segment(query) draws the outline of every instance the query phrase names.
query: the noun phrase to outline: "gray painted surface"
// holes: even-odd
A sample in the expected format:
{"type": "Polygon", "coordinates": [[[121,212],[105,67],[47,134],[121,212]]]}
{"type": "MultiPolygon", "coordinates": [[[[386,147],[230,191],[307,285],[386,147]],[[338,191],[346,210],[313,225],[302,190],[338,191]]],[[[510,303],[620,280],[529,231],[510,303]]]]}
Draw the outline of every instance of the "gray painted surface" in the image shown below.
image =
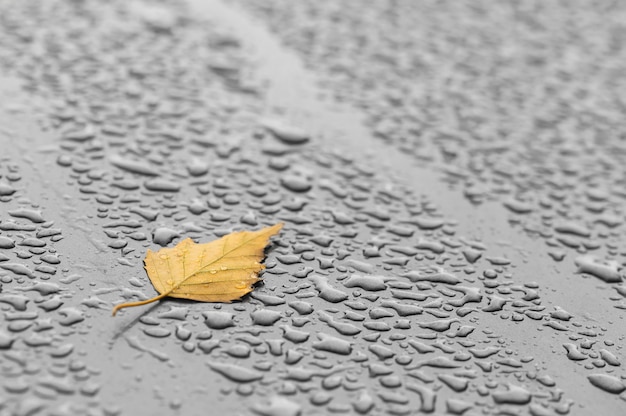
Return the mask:
{"type": "Polygon", "coordinates": [[[0,415],[341,414],[621,414],[625,413],[623,239],[623,125],[619,99],[621,42],[618,5],[607,11],[580,5],[580,16],[559,17],[572,6],[547,3],[545,11],[501,6],[490,9],[441,3],[374,2],[366,9],[358,2],[191,2],[0,2],[0,147],[0,415]],[[173,299],[109,316],[113,304],[155,295],[142,266],[144,253],[189,237],[204,243],[234,230],[259,228],[280,221],[287,225],[267,251],[265,279],[250,296],[231,304],[206,304],[173,299]],[[564,30],[573,20],[586,37],[564,30]]]}

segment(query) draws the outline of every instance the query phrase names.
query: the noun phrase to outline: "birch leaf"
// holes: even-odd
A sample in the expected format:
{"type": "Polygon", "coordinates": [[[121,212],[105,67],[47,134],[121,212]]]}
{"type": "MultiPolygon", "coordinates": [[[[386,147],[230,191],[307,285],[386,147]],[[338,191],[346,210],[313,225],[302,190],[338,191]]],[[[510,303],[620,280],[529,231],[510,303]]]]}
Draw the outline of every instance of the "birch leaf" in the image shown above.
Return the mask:
{"type": "Polygon", "coordinates": [[[264,256],[264,250],[270,238],[281,230],[283,223],[255,231],[244,231],[231,233],[215,241],[199,244],[188,238],[171,248],[164,248],[154,252],[149,249],[144,262],[147,274],[159,295],[148,300],[118,304],[112,310],[113,317],[122,308],[144,305],[154,302],[166,297],[173,297],[206,302],[228,302],[238,299],[253,290],[253,285],[259,280],[258,273],[266,267],[260,263],[264,256]]]}

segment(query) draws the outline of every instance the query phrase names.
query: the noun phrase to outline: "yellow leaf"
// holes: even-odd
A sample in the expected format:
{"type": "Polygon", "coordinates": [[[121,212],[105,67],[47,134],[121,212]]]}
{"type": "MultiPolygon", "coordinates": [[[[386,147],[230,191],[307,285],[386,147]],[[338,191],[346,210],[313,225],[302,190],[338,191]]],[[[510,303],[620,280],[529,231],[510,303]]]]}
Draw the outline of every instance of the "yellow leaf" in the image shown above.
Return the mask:
{"type": "Polygon", "coordinates": [[[253,290],[252,286],[259,280],[258,273],[266,267],[259,262],[264,258],[264,250],[270,238],[281,230],[284,224],[280,223],[257,231],[244,231],[231,233],[217,240],[208,243],[198,244],[187,238],[171,248],[163,248],[154,253],[149,249],[144,262],[147,274],[159,295],[148,300],[118,304],[113,308],[112,315],[123,308],[148,304],[169,296],[205,302],[228,302],[238,299],[253,290]]]}

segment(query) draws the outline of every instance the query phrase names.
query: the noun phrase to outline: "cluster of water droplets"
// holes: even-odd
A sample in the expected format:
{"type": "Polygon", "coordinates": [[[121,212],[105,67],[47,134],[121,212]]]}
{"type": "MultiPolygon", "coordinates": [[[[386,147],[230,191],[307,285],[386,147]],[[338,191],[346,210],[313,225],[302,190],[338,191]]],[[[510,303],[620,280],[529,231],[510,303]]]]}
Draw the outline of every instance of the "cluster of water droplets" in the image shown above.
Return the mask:
{"type": "MultiPolygon", "coordinates": [[[[626,389],[620,370],[619,345],[603,335],[604,328],[542,301],[540,284],[516,279],[515,264],[479,240],[458,234],[456,220],[444,217],[430,199],[371,167],[374,162],[322,140],[279,116],[267,117],[262,87],[254,77],[241,42],[184,9],[165,4],[62,2],[30,3],[11,8],[0,2],[0,66],[22,81],[40,110],[34,118],[42,127],[37,178],[55,178],[46,198],[61,195],[61,201],[38,200],[36,183],[22,184],[19,176],[28,165],[4,158],[0,165],[0,310],[5,318],[0,327],[0,410],[15,414],[121,414],[135,386],[114,401],[110,378],[124,373],[172,412],[187,414],[214,402],[216,407],[233,404],[259,415],[414,413],[493,414],[528,412],[533,415],[567,414],[574,403],[547,372],[549,357],[531,355],[536,337],[554,337],[558,352],[588,369],[590,384],[617,395],[626,389]],[[188,236],[202,243],[236,230],[257,228],[282,221],[287,224],[268,252],[263,284],[241,302],[215,305],[168,299],[156,305],[122,311],[114,321],[108,315],[115,302],[150,298],[155,293],[141,269],[145,251],[171,245],[188,236]],[[529,335],[524,344],[493,329],[504,320],[529,335]],[[204,398],[192,403],[184,386],[196,376],[207,381],[192,388],[204,398]],[[157,371],[146,374],[140,363],[148,361],[157,371]],[[170,388],[170,373],[177,374],[179,386],[170,388]]],[[[581,270],[597,276],[613,265],[581,258],[581,270]]],[[[581,227],[565,224],[555,232],[575,235],[581,227]]]]}
{"type": "Polygon", "coordinates": [[[455,4],[424,2],[417,5],[409,1],[380,1],[365,8],[357,1],[337,3],[312,1],[297,2],[278,0],[268,2],[240,1],[249,9],[255,12],[289,45],[299,52],[309,65],[324,74],[323,80],[339,99],[353,103],[366,111],[373,134],[441,171],[442,178],[458,187],[471,202],[492,207],[495,202],[509,209],[511,226],[545,242],[545,254],[556,260],[579,266],[579,271],[600,278],[613,286],[609,298],[619,310],[625,308],[621,244],[625,235],[623,177],[623,107],[619,89],[623,79],[617,75],[623,68],[621,24],[626,11],[620,4],[598,10],[590,2],[575,7],[570,4],[522,2],[455,4]]]}

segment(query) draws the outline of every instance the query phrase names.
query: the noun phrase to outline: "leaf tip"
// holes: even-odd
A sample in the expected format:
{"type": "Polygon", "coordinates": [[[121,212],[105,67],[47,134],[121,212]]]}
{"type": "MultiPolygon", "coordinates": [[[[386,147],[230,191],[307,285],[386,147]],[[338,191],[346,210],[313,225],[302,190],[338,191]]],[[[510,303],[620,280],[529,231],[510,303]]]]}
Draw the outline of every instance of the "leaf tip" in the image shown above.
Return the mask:
{"type": "Polygon", "coordinates": [[[271,235],[274,235],[281,231],[281,230],[284,226],[284,222],[280,222],[270,227],[268,227],[268,229],[271,233],[271,235]]]}

